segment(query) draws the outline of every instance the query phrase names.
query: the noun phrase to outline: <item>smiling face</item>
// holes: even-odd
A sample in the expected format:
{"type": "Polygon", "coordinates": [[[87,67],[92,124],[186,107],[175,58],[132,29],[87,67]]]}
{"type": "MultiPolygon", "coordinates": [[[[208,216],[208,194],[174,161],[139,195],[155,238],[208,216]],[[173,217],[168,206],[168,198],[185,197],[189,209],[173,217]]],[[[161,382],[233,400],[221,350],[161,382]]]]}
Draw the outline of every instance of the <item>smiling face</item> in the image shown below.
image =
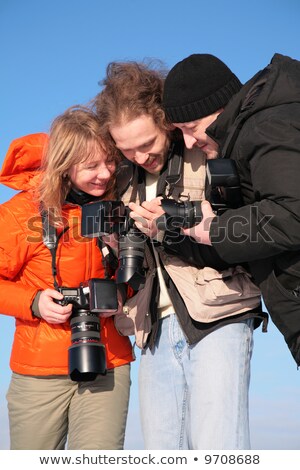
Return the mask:
{"type": "Polygon", "coordinates": [[[160,129],[155,123],[152,117],[146,115],[142,115],[134,119],[127,121],[123,120],[120,124],[111,125],[109,128],[110,133],[117,147],[127,159],[145,169],[148,173],[159,174],[163,167],[167,158],[167,154],[169,146],[169,140],[167,132],[160,129]]]}
{"type": "Polygon", "coordinates": [[[89,157],[83,161],[73,165],[68,172],[69,178],[73,186],[79,190],[95,197],[101,197],[106,191],[111,177],[115,171],[116,165],[114,161],[108,160],[106,155],[100,147],[95,147],[90,153],[89,157]]]}
{"type": "Polygon", "coordinates": [[[190,149],[194,147],[199,147],[206,155],[207,159],[212,159],[217,158],[218,154],[218,144],[213,140],[206,134],[206,130],[216,119],[222,110],[219,110],[213,114],[197,120],[184,123],[173,123],[174,126],[178,128],[182,131],[186,147],[190,149]]]}

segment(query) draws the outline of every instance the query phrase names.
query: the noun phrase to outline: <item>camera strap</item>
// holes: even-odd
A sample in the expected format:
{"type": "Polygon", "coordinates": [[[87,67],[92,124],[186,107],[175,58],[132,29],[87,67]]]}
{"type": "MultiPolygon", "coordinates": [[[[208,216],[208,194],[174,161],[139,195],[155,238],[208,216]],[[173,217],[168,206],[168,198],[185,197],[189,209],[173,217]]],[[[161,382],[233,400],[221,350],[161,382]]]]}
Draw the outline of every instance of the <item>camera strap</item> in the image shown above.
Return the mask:
{"type": "Polygon", "coordinates": [[[112,248],[103,241],[102,238],[98,237],[97,242],[97,244],[102,254],[102,262],[105,272],[105,277],[106,279],[110,279],[114,274],[118,266],[118,260],[113,251],[112,248]]]}
{"type": "Polygon", "coordinates": [[[134,165],[133,169],[132,186],[132,191],[131,193],[129,202],[136,202],[139,186],[139,167],[136,165],[134,165]]]}
{"type": "Polygon", "coordinates": [[[61,237],[69,228],[68,226],[63,229],[61,233],[57,234],[57,230],[54,226],[50,224],[49,219],[49,215],[47,211],[43,211],[41,212],[43,231],[43,242],[49,250],[51,254],[52,261],[51,265],[54,282],[53,283],[56,290],[59,286],[57,279],[57,275],[56,254],[59,240],[61,237]]]}
{"type": "Polygon", "coordinates": [[[180,180],[182,176],[181,174],[182,170],[183,158],[183,154],[184,144],[182,140],[177,142],[173,142],[170,147],[167,160],[167,167],[160,177],[158,182],[157,189],[157,196],[161,195],[168,198],[172,196],[176,185],[180,180]]]}

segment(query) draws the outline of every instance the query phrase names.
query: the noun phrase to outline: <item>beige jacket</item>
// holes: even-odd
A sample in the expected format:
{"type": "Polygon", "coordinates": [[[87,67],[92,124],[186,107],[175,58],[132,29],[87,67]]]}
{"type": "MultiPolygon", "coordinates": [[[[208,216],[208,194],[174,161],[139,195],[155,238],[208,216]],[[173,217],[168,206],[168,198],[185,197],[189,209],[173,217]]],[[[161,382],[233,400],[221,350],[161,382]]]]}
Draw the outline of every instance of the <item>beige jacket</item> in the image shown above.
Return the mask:
{"type": "MultiPolygon", "coordinates": [[[[261,300],[260,291],[252,281],[250,274],[241,266],[230,267],[221,272],[209,267],[197,268],[188,264],[176,256],[170,255],[163,250],[159,250],[159,255],[163,265],[176,286],[191,317],[198,322],[207,323],[243,313],[260,306],[261,300]]],[[[189,150],[185,148],[184,153],[182,178],[176,185],[173,195],[176,200],[186,200],[188,196],[190,200],[201,200],[205,199],[206,163],[206,158],[199,148],[189,150]]],[[[132,298],[128,300],[124,307],[124,317],[119,315],[117,319],[119,325],[118,329],[124,334],[135,334],[138,346],[143,347],[150,329],[149,306],[151,295],[152,282],[148,281],[145,287],[132,298]],[[144,326],[148,332],[143,331],[144,326]]],[[[126,205],[129,201],[132,193],[131,185],[121,198],[126,205]]],[[[153,279],[153,267],[149,276],[153,279]]]]}

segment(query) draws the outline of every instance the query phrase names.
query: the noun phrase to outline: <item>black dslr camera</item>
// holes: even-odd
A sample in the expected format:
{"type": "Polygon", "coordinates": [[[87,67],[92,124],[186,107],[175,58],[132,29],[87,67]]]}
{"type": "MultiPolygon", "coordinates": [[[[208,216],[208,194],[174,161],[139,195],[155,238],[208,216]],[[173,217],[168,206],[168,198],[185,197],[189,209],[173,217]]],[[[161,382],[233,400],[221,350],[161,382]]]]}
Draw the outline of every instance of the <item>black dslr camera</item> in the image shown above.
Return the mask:
{"type": "MultiPolygon", "coordinates": [[[[241,206],[243,202],[240,186],[239,178],[234,161],[229,159],[216,159],[214,160],[207,160],[206,167],[207,177],[209,185],[209,191],[208,198],[214,212],[219,215],[229,208],[236,208],[241,206]]],[[[201,201],[191,201],[177,202],[172,199],[162,199],[161,204],[166,213],[157,220],[157,227],[170,230],[178,228],[190,228],[202,221],[201,201]]]]}
{"type": "Polygon", "coordinates": [[[87,381],[94,380],[98,374],[106,375],[106,358],[104,345],[101,343],[100,332],[100,322],[99,315],[102,312],[116,312],[118,308],[117,288],[115,282],[109,279],[104,279],[92,278],[79,286],[74,288],[64,287],[59,287],[58,290],[65,297],[61,300],[54,301],[62,306],[71,303],[73,307],[70,320],[71,332],[71,340],[72,344],[68,351],[68,360],[69,374],[72,381],[87,381]]]}
{"type": "Polygon", "coordinates": [[[144,286],[145,279],[145,275],[143,267],[145,242],[147,237],[135,227],[134,222],[129,216],[130,209],[121,201],[98,201],[86,204],[82,206],[82,218],[81,233],[83,237],[98,237],[115,233],[119,234],[119,246],[118,267],[116,271],[116,284],[127,283],[135,290],[138,290],[144,286]]]}

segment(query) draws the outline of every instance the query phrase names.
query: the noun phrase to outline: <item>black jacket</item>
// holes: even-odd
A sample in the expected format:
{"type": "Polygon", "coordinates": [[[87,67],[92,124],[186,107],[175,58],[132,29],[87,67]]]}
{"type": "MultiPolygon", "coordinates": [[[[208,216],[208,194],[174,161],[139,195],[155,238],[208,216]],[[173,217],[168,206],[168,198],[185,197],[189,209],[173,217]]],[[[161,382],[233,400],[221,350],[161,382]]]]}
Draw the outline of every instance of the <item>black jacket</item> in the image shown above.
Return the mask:
{"type": "Polygon", "coordinates": [[[300,365],[300,296],[296,294],[300,288],[300,62],[276,53],[270,64],[243,86],[240,92],[236,94],[216,120],[205,132],[218,143],[221,157],[235,160],[240,178],[241,186],[245,205],[239,209],[229,210],[214,220],[211,226],[210,234],[213,245],[220,256],[227,262],[249,262],[252,273],[261,289],[265,303],[274,322],[282,333],[298,365],[300,365]]]}

